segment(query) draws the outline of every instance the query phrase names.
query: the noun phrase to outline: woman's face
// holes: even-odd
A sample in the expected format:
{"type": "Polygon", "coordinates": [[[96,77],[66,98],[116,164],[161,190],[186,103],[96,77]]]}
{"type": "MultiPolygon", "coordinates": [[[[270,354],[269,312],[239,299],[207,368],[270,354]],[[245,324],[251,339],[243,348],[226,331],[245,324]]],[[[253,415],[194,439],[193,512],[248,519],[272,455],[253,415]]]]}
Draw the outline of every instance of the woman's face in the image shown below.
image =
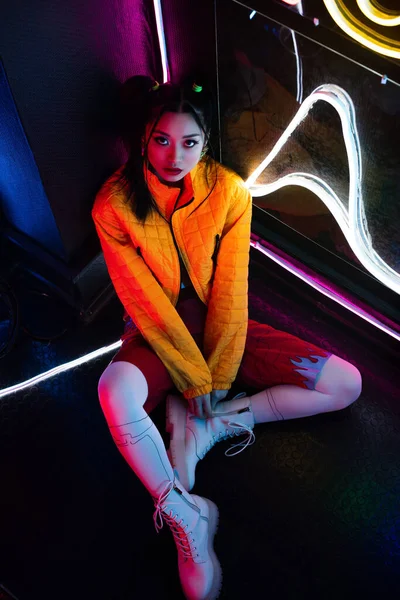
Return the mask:
{"type": "Polygon", "coordinates": [[[148,124],[146,128],[147,154],[150,163],[163,183],[173,184],[182,180],[186,174],[190,172],[199,160],[204,144],[204,134],[191,114],[185,113],[175,113],[167,112],[162,115],[149,139],[152,123],[148,124]]]}

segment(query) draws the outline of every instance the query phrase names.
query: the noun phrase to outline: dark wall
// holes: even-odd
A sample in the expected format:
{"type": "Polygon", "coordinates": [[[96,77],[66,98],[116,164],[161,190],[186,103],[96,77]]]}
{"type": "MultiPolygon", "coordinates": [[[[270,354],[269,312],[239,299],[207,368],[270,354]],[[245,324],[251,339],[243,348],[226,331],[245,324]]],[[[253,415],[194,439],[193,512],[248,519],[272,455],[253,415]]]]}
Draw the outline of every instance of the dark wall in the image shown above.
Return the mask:
{"type": "MultiPolygon", "coordinates": [[[[30,150],[37,167],[37,177],[32,177],[32,170],[24,170],[21,161],[10,159],[11,153],[19,151],[5,142],[1,148],[1,153],[8,153],[7,167],[0,176],[0,195],[6,217],[11,218],[18,208],[18,218],[13,225],[65,261],[74,257],[93,230],[90,213],[95,193],[103,180],[119,165],[123,157],[122,149],[116,141],[111,109],[119,82],[134,74],[148,74],[156,76],[160,68],[152,2],[143,0],[56,0],[22,0],[2,4],[0,26],[0,53],[9,87],[8,98],[13,97],[16,109],[15,118],[20,118],[19,135],[26,136],[25,143],[30,150]],[[43,214],[47,217],[46,223],[48,236],[43,231],[43,214]],[[61,244],[54,243],[59,233],[61,244]],[[54,214],[53,223],[47,208],[54,214]],[[18,171],[11,173],[19,161],[18,171]],[[24,185],[17,182],[25,177],[24,185]]],[[[13,136],[18,129],[8,121],[3,101],[0,106],[3,135],[13,136]]]]}
{"type": "Polygon", "coordinates": [[[215,27],[214,0],[189,1],[185,0],[172,0],[162,3],[164,8],[163,13],[167,48],[169,53],[172,80],[176,81],[194,71],[199,70],[208,76],[210,80],[214,81],[216,74],[215,27]]]}

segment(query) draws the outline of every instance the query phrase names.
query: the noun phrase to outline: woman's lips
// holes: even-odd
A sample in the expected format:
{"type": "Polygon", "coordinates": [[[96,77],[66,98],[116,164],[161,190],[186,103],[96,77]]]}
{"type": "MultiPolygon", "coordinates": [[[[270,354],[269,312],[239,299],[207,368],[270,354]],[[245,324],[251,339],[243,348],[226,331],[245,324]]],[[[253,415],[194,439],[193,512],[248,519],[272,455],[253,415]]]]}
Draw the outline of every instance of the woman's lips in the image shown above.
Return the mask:
{"type": "Polygon", "coordinates": [[[170,174],[177,175],[181,173],[182,171],[182,169],[165,168],[164,170],[168,173],[170,174]]]}

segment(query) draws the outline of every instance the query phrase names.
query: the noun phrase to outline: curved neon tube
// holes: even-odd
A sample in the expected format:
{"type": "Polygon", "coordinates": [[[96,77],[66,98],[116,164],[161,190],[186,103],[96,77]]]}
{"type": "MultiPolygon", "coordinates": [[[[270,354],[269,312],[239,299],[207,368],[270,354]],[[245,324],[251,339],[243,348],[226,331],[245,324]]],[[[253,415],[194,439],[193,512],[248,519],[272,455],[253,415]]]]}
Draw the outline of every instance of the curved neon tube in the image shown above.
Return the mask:
{"type": "Polygon", "coordinates": [[[357,4],[361,12],[369,19],[377,24],[390,27],[400,25],[400,15],[395,15],[377,7],[369,0],[357,0],[357,4]]]}
{"type": "Polygon", "coordinates": [[[400,293],[400,274],[390,267],[374,249],[367,225],[361,187],[362,175],[361,151],[356,124],[354,105],[349,95],[339,86],[332,84],[325,84],[317,88],[307,97],[286,129],[271,151],[245,182],[254,197],[264,196],[285,185],[299,185],[305,187],[317,195],[331,212],[345,236],[354,253],[367,270],[384,284],[395,292],[400,293]],[[270,184],[260,185],[255,184],[258,177],[277,155],[292,133],[304,119],[314,104],[319,101],[325,101],[335,108],[340,117],[349,166],[349,188],[348,211],[331,187],[319,177],[305,173],[295,173],[288,175],[277,181],[270,184]]]}
{"type": "Polygon", "coordinates": [[[352,38],[364,46],[380,54],[394,58],[400,59],[400,43],[395,40],[386,37],[368,27],[354,17],[341,0],[323,0],[326,7],[331,17],[344,32],[352,38]]]}

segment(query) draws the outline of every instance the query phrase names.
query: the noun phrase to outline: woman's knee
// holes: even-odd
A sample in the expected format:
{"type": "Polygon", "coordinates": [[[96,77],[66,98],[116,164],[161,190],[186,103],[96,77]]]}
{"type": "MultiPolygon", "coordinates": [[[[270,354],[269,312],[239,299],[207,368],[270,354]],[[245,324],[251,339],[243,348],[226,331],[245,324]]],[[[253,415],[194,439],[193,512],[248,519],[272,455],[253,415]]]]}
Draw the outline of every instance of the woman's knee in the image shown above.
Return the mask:
{"type": "Polygon", "coordinates": [[[139,368],[129,362],[123,361],[118,361],[110,364],[101,375],[98,386],[98,391],[100,403],[103,411],[108,422],[112,421],[115,424],[125,423],[141,415],[148,393],[148,385],[145,376],[139,368]]]}
{"type": "Polygon", "coordinates": [[[332,355],[326,363],[316,388],[331,397],[331,406],[330,410],[334,411],[346,408],[359,398],[362,390],[362,378],[358,369],[350,363],[334,355],[332,355]]]}
{"type": "Polygon", "coordinates": [[[347,407],[358,399],[362,390],[362,378],[360,372],[354,365],[347,362],[346,373],[341,384],[341,389],[337,397],[336,404],[336,411],[347,407]]]}

